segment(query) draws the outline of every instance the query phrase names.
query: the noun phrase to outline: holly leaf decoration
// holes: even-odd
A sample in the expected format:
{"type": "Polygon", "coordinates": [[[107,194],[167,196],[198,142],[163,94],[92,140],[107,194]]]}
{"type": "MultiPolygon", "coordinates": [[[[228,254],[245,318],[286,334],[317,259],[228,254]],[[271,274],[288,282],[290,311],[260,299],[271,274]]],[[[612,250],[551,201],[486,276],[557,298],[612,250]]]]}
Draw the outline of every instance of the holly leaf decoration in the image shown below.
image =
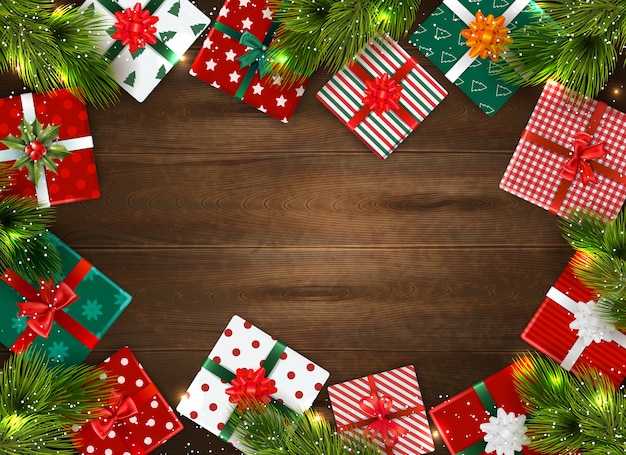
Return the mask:
{"type": "Polygon", "coordinates": [[[18,158],[10,168],[21,169],[25,167],[28,169],[28,177],[36,186],[42,175],[42,168],[41,164],[48,170],[57,174],[57,163],[52,159],[62,160],[71,153],[64,145],[54,142],[58,137],[58,133],[60,126],[49,125],[44,127],[42,123],[37,119],[31,123],[23,119],[18,128],[21,134],[17,136],[10,135],[0,141],[2,143],[10,149],[21,151],[24,155],[18,158]]]}

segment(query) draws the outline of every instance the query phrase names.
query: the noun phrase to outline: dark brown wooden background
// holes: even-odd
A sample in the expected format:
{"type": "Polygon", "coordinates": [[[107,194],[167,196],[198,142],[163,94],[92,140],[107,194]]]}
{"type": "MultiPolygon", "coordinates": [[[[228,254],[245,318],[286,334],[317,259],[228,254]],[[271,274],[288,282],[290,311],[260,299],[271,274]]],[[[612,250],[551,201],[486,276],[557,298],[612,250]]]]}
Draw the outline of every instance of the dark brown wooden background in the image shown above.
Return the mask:
{"type": "MultiPolygon", "coordinates": [[[[314,98],[330,75],[316,74],[289,124],[280,123],[188,74],[189,67],[201,44],[200,38],[143,104],[122,92],[120,103],[108,109],[89,109],[102,197],[96,200],[59,206],[53,232],[134,296],[132,302],[86,361],[95,365],[124,345],[129,345],[174,408],[232,315],[240,315],[332,372],[328,385],[407,364],[415,364],[427,409],[513,362],[513,357],[530,349],[519,336],[573,252],[561,238],[554,215],[498,189],[498,184],[538,97],[541,88],[523,88],[493,117],[486,116],[405,39],[403,45],[450,92],[446,99],[386,161],[380,160],[314,98]]],[[[184,417],[185,430],[155,452],[164,454],[239,453],[184,417]]],[[[618,76],[599,97],[622,110],[626,108],[618,76]]],[[[2,75],[0,97],[26,91],[14,76],[2,75]]],[[[222,0],[202,0],[197,5],[214,20],[222,0]]],[[[314,406],[332,420],[325,387],[314,406]]],[[[440,1],[424,0],[417,23],[422,22],[440,1]]],[[[437,454],[448,453],[436,436],[437,454]]]]}

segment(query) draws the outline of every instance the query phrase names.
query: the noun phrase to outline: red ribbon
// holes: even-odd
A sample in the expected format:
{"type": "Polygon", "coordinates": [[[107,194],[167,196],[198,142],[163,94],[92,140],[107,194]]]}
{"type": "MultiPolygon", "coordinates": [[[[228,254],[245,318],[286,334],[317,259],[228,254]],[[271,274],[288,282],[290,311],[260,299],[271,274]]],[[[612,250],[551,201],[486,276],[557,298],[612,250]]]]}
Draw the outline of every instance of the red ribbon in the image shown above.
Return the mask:
{"type": "Polygon", "coordinates": [[[18,317],[28,316],[29,318],[26,323],[29,328],[36,334],[47,339],[55,319],[55,313],[72,304],[78,297],[70,287],[64,281],[55,286],[53,279],[49,279],[43,282],[38,293],[39,299],[22,303],[16,303],[20,309],[18,317]]]}
{"type": "Polygon", "coordinates": [[[361,399],[358,404],[361,408],[370,418],[353,422],[347,425],[341,426],[337,429],[342,433],[352,429],[364,427],[369,437],[374,437],[379,434],[382,436],[384,442],[387,455],[393,455],[393,447],[398,443],[398,437],[405,435],[408,431],[398,424],[390,420],[413,414],[422,410],[418,407],[410,407],[406,409],[393,412],[389,412],[393,404],[392,399],[383,394],[379,395],[375,380],[373,375],[368,375],[368,381],[372,394],[361,399]]]}
{"type": "Polygon", "coordinates": [[[45,285],[39,290],[33,287],[13,271],[8,268],[2,276],[2,280],[22,295],[28,301],[16,303],[20,309],[18,316],[32,316],[27,322],[27,327],[16,340],[10,350],[16,353],[21,353],[32,343],[37,336],[47,337],[54,321],[88,348],[93,349],[100,339],[63,310],[65,308],[76,300],[75,295],[73,291],[93,266],[82,257],[65,278],[57,287],[52,286],[51,282],[45,285]]]}
{"type": "MultiPolygon", "coordinates": [[[[417,67],[417,63],[412,59],[408,59],[391,77],[386,73],[379,78],[371,77],[369,73],[361,66],[353,60],[348,67],[355,75],[369,87],[375,83],[376,79],[382,79],[386,76],[387,85],[392,83],[395,85],[407,76],[409,72],[417,67]]],[[[408,127],[412,129],[416,128],[419,123],[417,119],[411,115],[408,111],[401,107],[397,101],[390,108],[408,127]]],[[[363,100],[365,104],[359,109],[346,125],[352,131],[368,116],[373,109],[372,105],[363,100]]],[[[378,116],[382,113],[374,111],[378,116]]],[[[398,94],[398,101],[400,97],[398,94]]],[[[380,93],[384,96],[387,95],[380,93]]]]}
{"type": "Polygon", "coordinates": [[[570,150],[551,140],[525,129],[522,134],[522,138],[568,159],[568,161],[558,175],[563,178],[548,209],[552,214],[558,214],[561,206],[567,195],[570,185],[575,178],[579,167],[582,171],[582,180],[585,184],[590,181],[596,183],[594,171],[620,183],[626,184],[626,176],[615,170],[594,161],[589,160],[609,153],[603,150],[601,155],[593,156],[599,152],[599,147],[603,147],[604,143],[594,145],[589,147],[589,143],[597,129],[607,107],[606,103],[598,102],[587,127],[584,132],[579,132],[574,143],[574,151],[570,150]],[[573,174],[573,179],[566,178],[573,174]]]}
{"type": "Polygon", "coordinates": [[[377,115],[381,115],[383,112],[387,112],[399,109],[398,101],[400,98],[400,91],[404,88],[390,78],[386,72],[382,77],[378,77],[371,79],[365,81],[366,85],[362,102],[369,105],[370,109],[374,111],[377,115]]]}
{"type": "Polygon", "coordinates": [[[592,135],[585,132],[579,132],[574,142],[573,156],[567,162],[563,167],[559,175],[562,178],[569,181],[575,181],[578,170],[582,170],[582,181],[585,185],[589,182],[598,183],[592,168],[588,161],[589,160],[604,156],[607,152],[604,148],[605,143],[590,145],[592,139],[592,135]]]}
{"type": "Polygon", "coordinates": [[[118,30],[112,36],[113,39],[120,40],[123,46],[128,46],[131,53],[135,52],[139,48],[143,48],[148,44],[155,44],[157,41],[155,34],[157,30],[154,24],[160,19],[156,16],[151,16],[150,11],[142,9],[141,3],[136,3],[133,8],[127,8],[123,11],[118,11],[114,13],[117,21],[113,26],[118,30]]]}
{"type": "Polygon", "coordinates": [[[274,380],[265,377],[266,372],[265,368],[261,367],[256,370],[244,368],[240,368],[236,370],[236,377],[231,380],[232,387],[228,388],[225,392],[229,397],[229,402],[237,404],[239,410],[244,410],[254,402],[265,404],[271,400],[271,395],[277,392],[274,380]]]}
{"type": "Polygon", "coordinates": [[[114,392],[113,395],[116,399],[116,403],[111,407],[103,409],[100,418],[92,421],[91,425],[94,431],[101,439],[105,439],[113,427],[115,423],[121,420],[127,419],[135,415],[139,412],[133,397],[123,397],[122,393],[118,392],[114,392]]]}
{"type": "Polygon", "coordinates": [[[376,419],[366,427],[366,431],[371,439],[378,434],[382,436],[386,447],[392,447],[396,445],[399,436],[403,436],[409,431],[387,417],[390,413],[394,401],[389,397],[383,394],[380,397],[373,395],[361,398],[359,403],[362,410],[368,415],[376,419]]]}

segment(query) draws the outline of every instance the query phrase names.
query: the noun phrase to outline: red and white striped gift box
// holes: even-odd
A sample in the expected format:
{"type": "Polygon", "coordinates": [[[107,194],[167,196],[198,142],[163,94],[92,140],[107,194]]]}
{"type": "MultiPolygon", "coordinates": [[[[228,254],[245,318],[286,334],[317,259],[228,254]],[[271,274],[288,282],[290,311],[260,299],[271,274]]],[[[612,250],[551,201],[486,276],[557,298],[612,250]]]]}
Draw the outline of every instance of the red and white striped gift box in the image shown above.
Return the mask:
{"type": "Polygon", "coordinates": [[[358,57],[332,77],[317,94],[317,98],[375,153],[382,159],[386,159],[445,97],[448,93],[410,55],[395,42],[387,38],[379,38],[368,45],[358,57]],[[367,84],[380,78],[386,75],[402,88],[399,93],[398,107],[377,115],[363,99],[367,84]]]}
{"type": "Polygon", "coordinates": [[[584,305],[594,305],[597,298],[596,294],[581,283],[575,275],[571,265],[576,261],[584,260],[582,253],[577,252],[545,297],[539,308],[521,335],[523,340],[561,364],[566,369],[575,373],[583,367],[592,367],[600,371],[618,386],[626,377],[626,335],[609,325],[604,325],[602,320],[593,319],[587,328],[582,323],[579,314],[584,305]],[[596,334],[601,335],[593,342],[587,336],[596,334]],[[569,326],[576,320],[580,321],[573,328],[569,326]],[[586,333],[580,331],[585,329],[586,333]]]}
{"type": "Polygon", "coordinates": [[[373,401],[382,400],[388,405],[386,414],[383,418],[387,428],[395,428],[399,434],[394,444],[390,437],[385,443],[384,435],[377,433],[373,439],[387,454],[400,455],[424,454],[434,451],[434,445],[414,366],[410,365],[330,386],[328,390],[337,427],[340,432],[355,432],[368,433],[368,426],[375,420],[371,412],[373,401]]]}
{"type": "Polygon", "coordinates": [[[591,209],[609,218],[614,218],[620,210],[626,199],[626,142],[623,137],[626,124],[626,114],[593,99],[574,101],[574,94],[555,82],[547,82],[500,183],[500,188],[558,215],[564,215],[575,206],[591,209]],[[602,144],[606,154],[597,158],[585,158],[585,147],[578,146],[581,134],[591,134],[590,146],[602,144]],[[561,177],[564,167],[575,170],[574,181],[561,177]],[[598,182],[585,182],[584,176],[590,172],[598,182]],[[574,153],[577,148],[580,154],[574,153]]]}

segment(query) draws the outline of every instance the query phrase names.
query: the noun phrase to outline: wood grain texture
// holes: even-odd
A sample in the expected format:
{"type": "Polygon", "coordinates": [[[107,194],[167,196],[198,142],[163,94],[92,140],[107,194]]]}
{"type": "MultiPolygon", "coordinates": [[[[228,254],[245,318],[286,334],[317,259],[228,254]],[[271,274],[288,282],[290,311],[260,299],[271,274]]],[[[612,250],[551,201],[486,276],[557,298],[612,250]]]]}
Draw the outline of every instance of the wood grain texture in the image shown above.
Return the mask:
{"type": "MultiPolygon", "coordinates": [[[[175,406],[232,315],[238,314],[331,371],[330,384],[409,364],[415,364],[427,408],[437,404],[511,363],[515,356],[530,349],[519,335],[572,255],[551,214],[497,188],[499,182],[542,88],[521,88],[495,116],[487,117],[405,39],[401,44],[450,92],[446,99],[385,162],[378,159],[315,99],[315,92],[330,78],[324,71],[316,74],[289,124],[282,124],[187,74],[201,43],[200,38],[143,104],[122,93],[115,107],[89,110],[102,198],[58,207],[53,232],[134,296],[132,302],[86,361],[94,365],[124,345],[130,346],[170,403],[175,406]]],[[[163,454],[239,453],[183,417],[185,430],[155,452],[163,454]]],[[[621,64],[600,98],[623,111],[626,107],[621,81],[625,73],[621,64]]],[[[26,91],[13,74],[0,79],[0,97],[26,91]]],[[[323,389],[314,407],[332,420],[327,391],[323,389]]],[[[214,16],[221,0],[200,0],[197,7],[214,16]]],[[[423,0],[418,23],[436,7],[439,0],[423,0]]],[[[436,455],[448,453],[437,437],[436,455]]]]}

